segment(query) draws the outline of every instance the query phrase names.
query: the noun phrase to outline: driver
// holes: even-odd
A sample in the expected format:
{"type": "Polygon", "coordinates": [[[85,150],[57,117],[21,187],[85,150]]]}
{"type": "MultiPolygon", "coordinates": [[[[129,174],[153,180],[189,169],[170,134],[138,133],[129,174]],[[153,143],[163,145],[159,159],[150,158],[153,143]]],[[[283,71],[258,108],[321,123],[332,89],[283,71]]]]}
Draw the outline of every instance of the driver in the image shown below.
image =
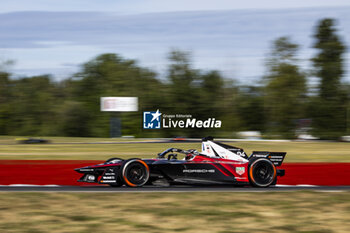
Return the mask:
{"type": "Polygon", "coordinates": [[[190,160],[194,158],[195,156],[199,154],[199,152],[197,150],[193,149],[189,149],[186,154],[185,159],[186,160],[190,160]]]}

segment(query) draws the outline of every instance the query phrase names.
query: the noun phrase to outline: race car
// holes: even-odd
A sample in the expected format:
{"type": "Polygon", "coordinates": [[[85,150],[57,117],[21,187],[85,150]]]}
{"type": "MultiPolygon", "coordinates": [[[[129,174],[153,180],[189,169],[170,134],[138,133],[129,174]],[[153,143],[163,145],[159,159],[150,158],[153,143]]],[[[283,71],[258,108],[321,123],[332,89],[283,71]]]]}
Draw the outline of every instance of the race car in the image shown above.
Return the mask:
{"type": "Polygon", "coordinates": [[[237,186],[245,186],[249,185],[257,187],[266,187],[277,184],[277,176],[284,176],[285,170],[275,168],[281,166],[287,152],[277,152],[255,151],[249,156],[245,153],[243,149],[214,141],[212,137],[207,137],[202,140],[202,148],[201,153],[193,149],[185,150],[174,148],[170,148],[158,154],[158,157],[154,159],[146,159],[134,158],[125,160],[118,158],[112,158],[101,164],[74,169],[84,175],[77,181],[92,183],[107,184],[113,187],[119,187],[123,185],[131,187],[139,187],[150,184],[164,186],[168,186],[174,184],[207,185],[221,185],[225,184],[237,186]],[[185,154],[183,159],[178,159],[177,153],[185,154]]]}

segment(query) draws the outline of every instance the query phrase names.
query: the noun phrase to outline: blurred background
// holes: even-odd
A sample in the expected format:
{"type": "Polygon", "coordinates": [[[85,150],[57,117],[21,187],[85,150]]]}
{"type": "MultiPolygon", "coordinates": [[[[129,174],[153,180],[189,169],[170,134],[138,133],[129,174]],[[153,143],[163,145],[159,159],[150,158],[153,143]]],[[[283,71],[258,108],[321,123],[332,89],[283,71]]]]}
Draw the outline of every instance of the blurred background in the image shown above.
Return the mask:
{"type": "Polygon", "coordinates": [[[139,98],[139,112],[119,113],[122,123],[122,135],[131,135],[137,137],[200,137],[207,135],[218,137],[243,137],[247,131],[257,138],[316,139],[337,139],[350,134],[350,75],[349,71],[350,17],[350,3],[346,1],[247,1],[240,3],[225,0],[211,1],[186,1],[166,2],[158,0],[142,1],[62,1],[50,3],[38,0],[30,1],[1,1],[0,23],[0,135],[108,137],[110,133],[110,120],[114,113],[100,112],[100,96],[135,96],[139,98]],[[223,122],[220,129],[176,129],[142,130],[142,112],[158,110],[167,114],[190,114],[195,118],[205,120],[212,117],[223,122]]]}
{"type": "MultiPolygon", "coordinates": [[[[350,101],[350,0],[247,0],[243,1],[221,0],[98,0],[0,0],[0,232],[176,232],[350,232],[350,143],[332,141],[337,140],[350,140],[350,101]],[[81,176],[72,169],[102,162],[110,158],[154,158],[160,152],[169,147],[200,150],[201,145],[198,139],[180,140],[189,137],[202,138],[210,135],[231,145],[244,148],[247,155],[254,151],[286,151],[287,155],[282,168],[286,170],[286,175],[278,181],[279,188],[257,192],[248,188],[229,193],[205,192],[144,192],[140,189],[127,193],[108,193],[102,184],[100,193],[63,192],[60,186],[84,185],[75,181],[81,176]],[[222,121],[221,128],[184,129],[178,128],[156,129],[143,129],[143,111],[158,111],[164,114],[188,114],[199,120],[214,118],[222,121]],[[138,112],[102,112],[100,105],[100,97],[138,97],[138,112]],[[121,135],[137,137],[110,138],[111,124],[121,119],[121,135]],[[34,191],[41,187],[56,191],[48,193],[34,191]],[[22,193],[7,192],[12,188],[24,188],[22,193]],[[302,142],[288,139],[327,139],[302,142]]],[[[82,192],[88,191],[88,187],[80,187],[82,192]]]]}

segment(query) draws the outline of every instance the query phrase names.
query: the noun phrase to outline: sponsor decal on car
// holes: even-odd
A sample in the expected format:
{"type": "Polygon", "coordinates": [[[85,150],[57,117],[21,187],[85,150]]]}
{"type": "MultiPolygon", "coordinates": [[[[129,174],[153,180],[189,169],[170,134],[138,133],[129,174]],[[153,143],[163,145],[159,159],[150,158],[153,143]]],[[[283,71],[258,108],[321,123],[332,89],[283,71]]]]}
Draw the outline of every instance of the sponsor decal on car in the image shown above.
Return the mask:
{"type": "Polygon", "coordinates": [[[261,154],[263,155],[255,154],[252,156],[259,158],[264,158],[268,155],[266,154],[261,154]]]}
{"type": "Polygon", "coordinates": [[[116,174],[114,173],[106,173],[103,175],[108,176],[114,176],[116,174]]]}
{"type": "Polygon", "coordinates": [[[243,175],[245,172],[245,167],[236,167],[236,173],[239,175],[243,175]]]}
{"type": "Polygon", "coordinates": [[[87,179],[91,181],[94,181],[95,180],[95,176],[93,175],[87,175],[87,179]]]}
{"type": "Polygon", "coordinates": [[[208,153],[212,152],[210,151],[210,147],[208,146],[206,147],[207,153],[208,153]]]}
{"type": "Polygon", "coordinates": [[[87,169],[81,168],[80,171],[83,172],[93,171],[93,169],[87,169]]]}
{"type": "Polygon", "coordinates": [[[185,169],[184,168],[183,173],[215,173],[215,170],[213,169],[185,169]]]}
{"type": "Polygon", "coordinates": [[[114,180],[101,180],[100,183],[118,183],[114,180]]]}

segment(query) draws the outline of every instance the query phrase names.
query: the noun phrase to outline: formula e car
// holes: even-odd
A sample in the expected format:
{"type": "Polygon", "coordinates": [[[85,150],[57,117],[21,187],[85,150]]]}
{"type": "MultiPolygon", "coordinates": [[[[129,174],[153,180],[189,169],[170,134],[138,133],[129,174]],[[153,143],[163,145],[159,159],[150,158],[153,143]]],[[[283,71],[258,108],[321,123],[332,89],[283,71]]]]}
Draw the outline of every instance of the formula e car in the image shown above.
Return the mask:
{"type": "Polygon", "coordinates": [[[84,182],[106,184],[114,187],[118,187],[124,185],[132,187],[139,187],[148,184],[167,186],[173,184],[197,184],[206,185],[213,184],[218,185],[227,184],[239,186],[251,185],[257,187],[266,187],[276,184],[278,176],[284,176],[285,172],[283,169],[275,169],[282,165],[286,152],[253,151],[251,155],[247,156],[243,149],[214,141],[212,137],[207,137],[202,140],[202,151],[199,152],[193,149],[185,150],[174,148],[170,148],[158,154],[158,157],[154,159],[142,159],[136,158],[124,160],[119,158],[112,158],[101,164],[74,169],[84,175],[77,181],[84,182]],[[176,153],[180,153],[184,154],[184,159],[178,159],[176,153]]]}

